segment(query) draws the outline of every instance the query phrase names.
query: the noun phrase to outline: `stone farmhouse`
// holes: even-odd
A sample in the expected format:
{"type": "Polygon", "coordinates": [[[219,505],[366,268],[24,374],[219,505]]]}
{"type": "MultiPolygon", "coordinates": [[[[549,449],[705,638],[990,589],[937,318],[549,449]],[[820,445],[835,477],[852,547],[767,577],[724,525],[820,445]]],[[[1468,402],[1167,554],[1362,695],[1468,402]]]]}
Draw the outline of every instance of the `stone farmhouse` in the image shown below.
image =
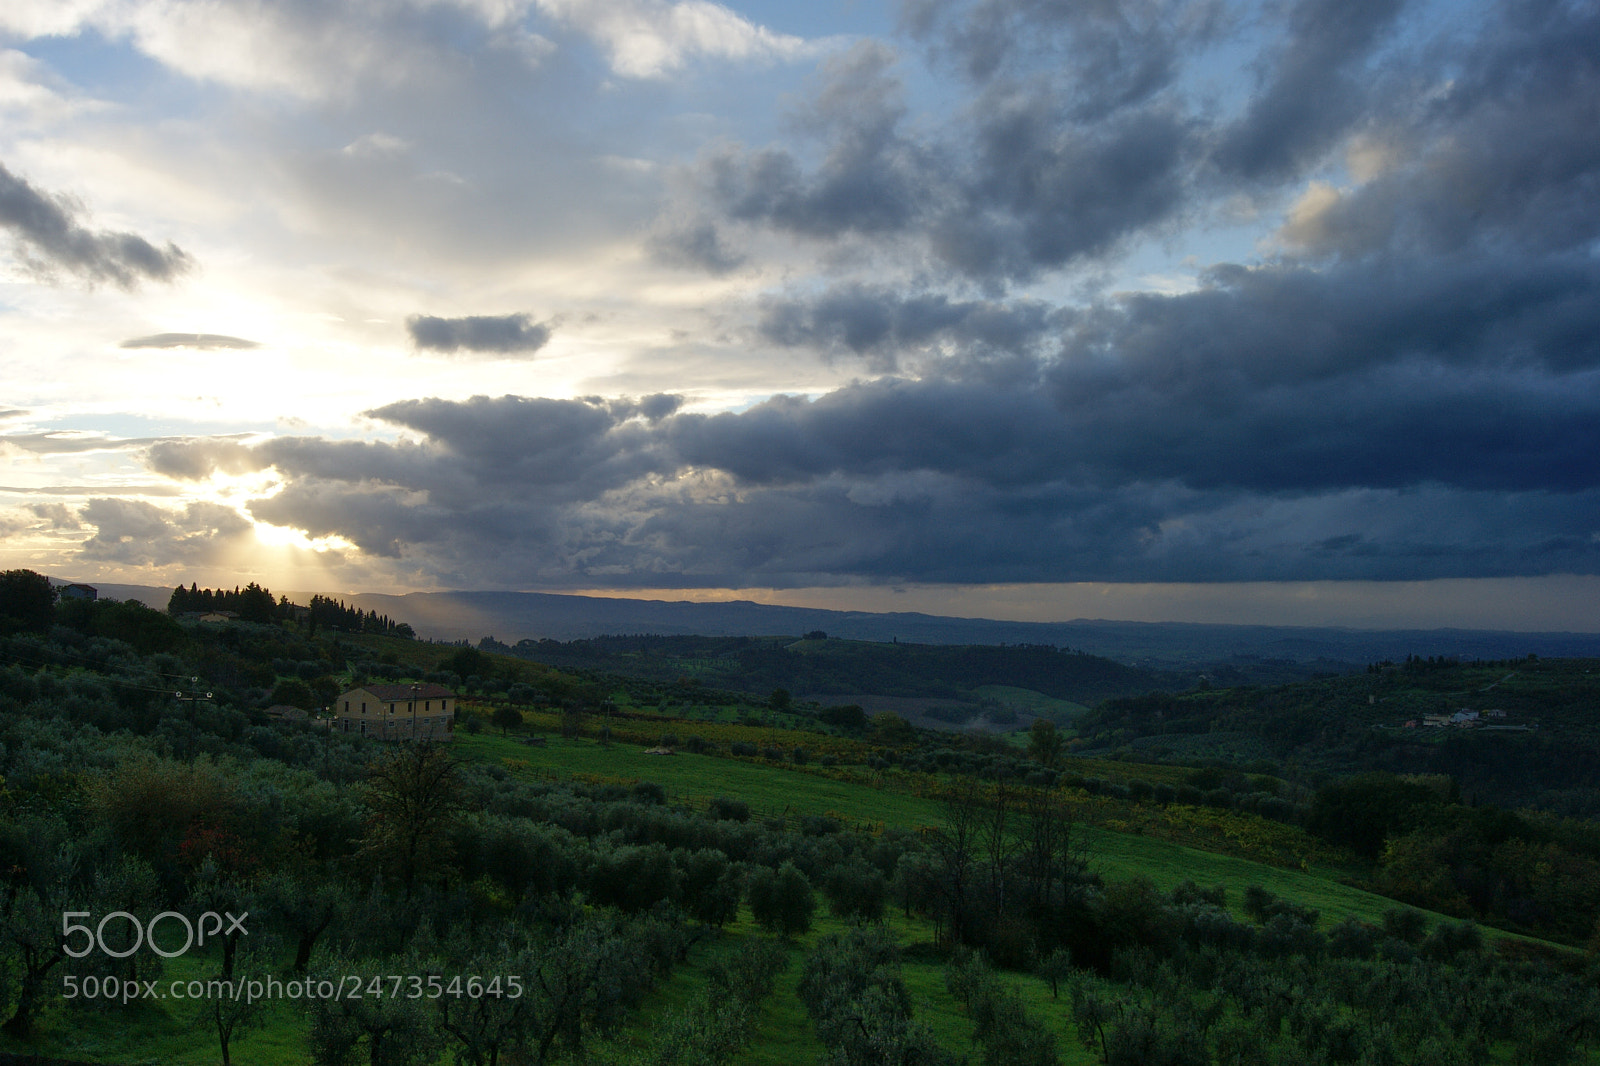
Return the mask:
{"type": "Polygon", "coordinates": [[[428,740],[445,742],[451,740],[457,697],[450,689],[431,683],[370,684],[341,693],[335,706],[334,730],[389,740],[428,740]]]}

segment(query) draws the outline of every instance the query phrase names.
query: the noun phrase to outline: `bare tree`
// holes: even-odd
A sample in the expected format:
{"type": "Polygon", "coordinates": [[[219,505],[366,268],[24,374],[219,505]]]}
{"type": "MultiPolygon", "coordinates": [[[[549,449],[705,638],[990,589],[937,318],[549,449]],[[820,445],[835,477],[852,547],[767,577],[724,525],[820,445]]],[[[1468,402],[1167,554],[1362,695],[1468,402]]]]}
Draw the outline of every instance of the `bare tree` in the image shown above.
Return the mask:
{"type": "Polygon", "coordinates": [[[366,800],[369,806],[364,852],[377,860],[382,869],[399,879],[409,900],[416,881],[446,863],[450,857],[449,833],[461,805],[458,763],[445,749],[428,743],[413,743],[402,746],[372,762],[366,782],[366,800]]]}

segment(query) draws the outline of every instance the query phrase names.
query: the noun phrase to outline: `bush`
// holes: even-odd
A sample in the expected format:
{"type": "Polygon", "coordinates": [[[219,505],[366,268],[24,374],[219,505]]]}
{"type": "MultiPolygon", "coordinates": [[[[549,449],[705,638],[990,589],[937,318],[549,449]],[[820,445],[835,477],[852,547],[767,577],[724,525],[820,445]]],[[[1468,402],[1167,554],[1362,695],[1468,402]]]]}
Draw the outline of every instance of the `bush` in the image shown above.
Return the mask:
{"type": "Polygon", "coordinates": [[[665,805],[667,801],[667,795],[663,786],[655,782],[641,781],[631,787],[630,796],[633,802],[648,805],[665,805]]]}
{"type": "Polygon", "coordinates": [[[721,796],[711,799],[709,806],[709,815],[716,820],[731,821],[743,823],[749,821],[750,813],[749,805],[744,801],[721,796]]]}

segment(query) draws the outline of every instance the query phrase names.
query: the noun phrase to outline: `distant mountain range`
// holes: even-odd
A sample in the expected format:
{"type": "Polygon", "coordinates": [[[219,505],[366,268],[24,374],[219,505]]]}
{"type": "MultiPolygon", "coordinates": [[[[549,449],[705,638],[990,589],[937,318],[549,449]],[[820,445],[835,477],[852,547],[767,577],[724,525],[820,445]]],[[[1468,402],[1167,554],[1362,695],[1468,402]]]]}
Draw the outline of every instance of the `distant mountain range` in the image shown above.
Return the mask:
{"type": "MultiPolygon", "coordinates": [[[[1051,624],[948,617],[905,612],[877,613],[800,608],[739,601],[709,603],[606,598],[544,593],[478,591],[391,595],[367,593],[334,597],[411,624],[424,639],[477,641],[488,635],[511,645],[522,639],[568,640],[619,634],[732,636],[797,635],[819,630],[838,638],[935,644],[1047,644],[1085,651],[1127,663],[1156,666],[1223,662],[1235,658],[1282,660],[1298,663],[1356,664],[1415,655],[1487,659],[1522,657],[1530,653],[1545,657],[1600,657],[1600,634],[1458,630],[1365,630],[1336,628],[1076,620],[1051,624]]],[[[97,586],[102,596],[138,600],[164,609],[171,589],[105,584],[97,586]]],[[[292,601],[306,603],[312,593],[289,592],[292,601]]]]}

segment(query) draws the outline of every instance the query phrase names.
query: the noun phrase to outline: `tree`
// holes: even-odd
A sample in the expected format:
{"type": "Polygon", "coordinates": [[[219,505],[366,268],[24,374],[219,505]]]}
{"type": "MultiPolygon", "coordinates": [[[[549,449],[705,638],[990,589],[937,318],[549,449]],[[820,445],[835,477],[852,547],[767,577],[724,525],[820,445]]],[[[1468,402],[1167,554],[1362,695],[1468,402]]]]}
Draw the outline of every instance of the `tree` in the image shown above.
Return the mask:
{"type": "Polygon", "coordinates": [[[305,709],[317,706],[316,697],[310,686],[297,678],[285,678],[275,685],[269,697],[270,702],[275,705],[285,705],[305,709]]]}
{"type": "MultiPolygon", "coordinates": [[[[231,1066],[231,1046],[244,1032],[262,1025],[269,1002],[265,997],[235,996],[218,995],[207,997],[200,1021],[210,1023],[219,1041],[222,1066],[231,1066]]],[[[236,961],[243,962],[248,973],[263,971],[270,960],[270,950],[264,950],[266,945],[258,939],[245,944],[236,961]]],[[[224,972],[221,979],[228,980],[230,975],[224,972]]]]}
{"type": "Polygon", "coordinates": [[[124,641],[141,654],[172,651],[181,647],[188,639],[181,625],[169,616],[134,600],[119,601],[101,600],[97,601],[66,601],[89,609],[89,627],[95,635],[124,641]]]}
{"type": "Polygon", "coordinates": [[[441,662],[438,669],[455,673],[463,678],[475,675],[486,677],[494,674],[495,661],[488,655],[474,648],[463,647],[441,662]]]}
{"type": "Polygon", "coordinates": [[[268,880],[263,889],[264,907],[285,926],[295,945],[295,956],[290,969],[297,974],[306,974],[315,945],[329,927],[349,913],[352,903],[350,889],[329,872],[310,870],[304,862],[288,865],[268,880]]]}
{"type": "Polygon", "coordinates": [[[915,744],[915,731],[905,719],[895,713],[886,711],[873,715],[871,720],[872,730],[871,739],[875,744],[886,747],[905,747],[915,744]]]}
{"type": "Polygon", "coordinates": [[[786,861],[775,871],[768,867],[757,867],[749,876],[748,895],[752,916],[758,924],[769,931],[786,937],[804,933],[810,929],[815,904],[809,882],[792,862],[786,861]]]}
{"type": "Polygon", "coordinates": [[[984,1047],[984,1066],[1055,1066],[1059,1063],[1054,1036],[1029,1014],[1016,991],[999,983],[980,956],[962,950],[946,970],[946,986],[963,1005],[974,1022],[974,1039],[984,1047]]]}
{"type": "Polygon", "coordinates": [[[882,920],[888,891],[887,881],[878,869],[857,857],[847,862],[834,866],[823,879],[823,890],[829,901],[830,911],[836,916],[855,923],[877,922],[882,920]]]}
{"type": "Polygon", "coordinates": [[[80,847],[70,836],[64,823],[56,819],[28,816],[0,821],[0,860],[10,872],[0,883],[0,984],[8,984],[15,1001],[11,1015],[0,1028],[6,1035],[25,1040],[31,1035],[35,1017],[44,1005],[47,979],[51,971],[68,960],[61,916],[77,902],[69,888],[77,867],[80,847]]]}
{"type": "Polygon", "coordinates": [[[979,786],[975,779],[967,777],[957,786],[958,791],[945,798],[942,824],[926,831],[935,873],[934,883],[939,894],[936,934],[956,944],[966,943],[971,917],[970,912],[978,881],[978,848],[983,819],[979,786]]]}
{"type": "Polygon", "coordinates": [[[48,630],[54,619],[54,609],[57,593],[46,577],[31,570],[20,569],[0,572],[0,635],[22,631],[42,632],[48,630]]]}
{"type": "Polygon", "coordinates": [[[1031,759],[1053,769],[1060,758],[1064,747],[1064,742],[1057,730],[1054,722],[1044,718],[1036,718],[1030,729],[1029,744],[1029,755],[1031,759]]]}
{"type": "Polygon", "coordinates": [[[568,739],[574,739],[581,736],[587,719],[587,712],[583,704],[577,700],[568,700],[563,707],[560,723],[561,734],[568,739]]]}
{"type": "Polygon", "coordinates": [[[434,1024],[427,997],[372,994],[373,988],[382,988],[389,974],[418,974],[422,964],[414,959],[368,960],[336,958],[320,977],[337,985],[352,978],[364,995],[311,1000],[309,1038],[313,1062],[320,1066],[352,1066],[364,1038],[370,1066],[423,1066],[437,1061],[444,1041],[434,1024]]]}
{"type": "Polygon", "coordinates": [[[941,1066],[954,1062],[951,1056],[936,1044],[926,1026],[913,1020],[910,995],[899,973],[899,959],[892,935],[879,928],[861,928],[846,934],[824,937],[808,957],[797,992],[814,1024],[819,1041],[829,1050],[826,1061],[837,1066],[941,1066]]]}
{"type": "Polygon", "coordinates": [[[1063,948],[1056,948],[1037,964],[1036,973],[1049,987],[1053,998],[1059,998],[1060,983],[1072,973],[1071,952],[1063,948]]]}
{"type": "Polygon", "coordinates": [[[445,863],[451,855],[450,833],[461,804],[458,764],[443,748],[427,743],[416,743],[404,745],[372,762],[365,787],[369,811],[365,849],[385,870],[399,879],[409,900],[416,881],[445,863]]]}
{"type": "Polygon", "coordinates": [[[491,717],[491,723],[501,729],[503,737],[511,729],[520,729],[523,724],[523,719],[520,711],[509,703],[496,708],[491,717]]]}

